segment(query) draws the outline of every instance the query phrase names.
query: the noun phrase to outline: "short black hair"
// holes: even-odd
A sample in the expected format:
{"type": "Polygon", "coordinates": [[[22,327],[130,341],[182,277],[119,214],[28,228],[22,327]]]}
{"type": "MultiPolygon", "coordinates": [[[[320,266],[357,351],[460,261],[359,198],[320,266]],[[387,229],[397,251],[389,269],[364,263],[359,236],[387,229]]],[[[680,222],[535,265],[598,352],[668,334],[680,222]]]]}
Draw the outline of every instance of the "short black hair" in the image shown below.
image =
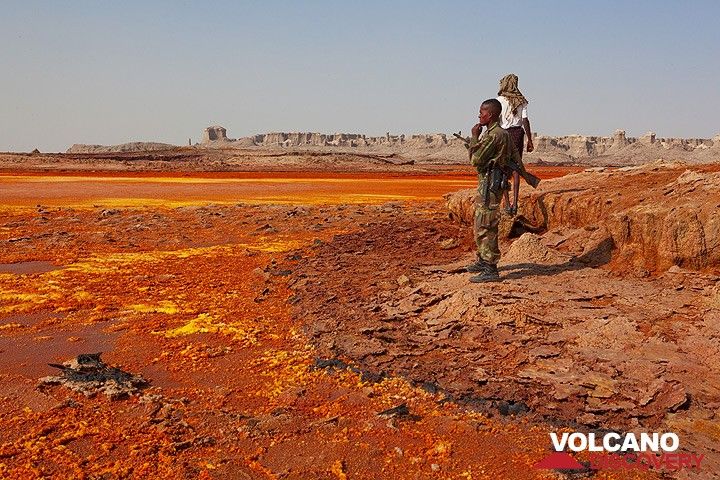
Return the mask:
{"type": "Polygon", "coordinates": [[[495,98],[486,100],[481,104],[481,108],[485,107],[486,109],[490,110],[491,114],[495,117],[499,117],[502,111],[502,104],[495,98]]]}

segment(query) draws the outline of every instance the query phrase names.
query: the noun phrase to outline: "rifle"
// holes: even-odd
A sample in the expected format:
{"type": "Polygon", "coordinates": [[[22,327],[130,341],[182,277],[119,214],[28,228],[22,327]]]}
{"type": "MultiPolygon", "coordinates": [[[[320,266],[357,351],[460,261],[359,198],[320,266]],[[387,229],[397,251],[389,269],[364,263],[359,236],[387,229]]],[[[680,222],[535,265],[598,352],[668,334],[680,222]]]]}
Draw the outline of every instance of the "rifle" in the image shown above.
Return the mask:
{"type": "Polygon", "coordinates": [[[526,171],[523,163],[519,163],[521,164],[516,163],[512,157],[507,160],[506,166],[511,170],[518,173],[526,182],[534,188],[538,188],[537,187],[541,179],[526,171]]]}
{"type": "MultiPolygon", "coordinates": [[[[518,163],[511,157],[506,160],[505,167],[509,170],[516,172],[530,185],[536,189],[541,179],[526,171],[522,163],[518,163]]],[[[462,136],[460,131],[456,133],[452,135],[464,142],[466,149],[470,150],[470,140],[462,136]]]]}
{"type": "Polygon", "coordinates": [[[453,133],[453,137],[454,136],[464,142],[466,148],[469,148],[469,145],[470,141],[468,136],[468,138],[464,137],[461,135],[461,131],[460,131],[456,133],[453,133]]]}

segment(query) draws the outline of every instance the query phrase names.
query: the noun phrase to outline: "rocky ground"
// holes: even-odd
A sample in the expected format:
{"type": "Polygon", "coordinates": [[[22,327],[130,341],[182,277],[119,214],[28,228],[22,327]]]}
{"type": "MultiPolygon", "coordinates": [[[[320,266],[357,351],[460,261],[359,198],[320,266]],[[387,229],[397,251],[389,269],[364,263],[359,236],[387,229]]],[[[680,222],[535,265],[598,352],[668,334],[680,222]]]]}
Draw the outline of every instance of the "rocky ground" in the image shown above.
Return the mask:
{"type": "MultiPolygon", "coordinates": [[[[491,412],[521,412],[539,419],[588,428],[679,432],[689,451],[704,451],[710,469],[720,472],[720,438],[715,417],[719,401],[718,324],[720,317],[718,202],[720,198],[720,184],[716,167],[698,170],[675,164],[608,172],[597,170],[553,180],[526,196],[521,221],[504,218],[503,227],[507,241],[501,266],[502,284],[470,285],[462,267],[474,259],[469,254],[454,262],[444,262],[441,256],[428,257],[430,238],[438,239],[436,230],[404,216],[392,225],[397,233],[387,237],[382,226],[347,235],[324,248],[300,270],[307,275],[293,287],[305,294],[299,304],[303,316],[320,319],[307,325],[307,332],[327,355],[345,356],[376,372],[402,376],[431,392],[441,391],[456,401],[491,412]]],[[[449,195],[448,202],[452,218],[467,222],[471,217],[474,191],[449,195]]]]}

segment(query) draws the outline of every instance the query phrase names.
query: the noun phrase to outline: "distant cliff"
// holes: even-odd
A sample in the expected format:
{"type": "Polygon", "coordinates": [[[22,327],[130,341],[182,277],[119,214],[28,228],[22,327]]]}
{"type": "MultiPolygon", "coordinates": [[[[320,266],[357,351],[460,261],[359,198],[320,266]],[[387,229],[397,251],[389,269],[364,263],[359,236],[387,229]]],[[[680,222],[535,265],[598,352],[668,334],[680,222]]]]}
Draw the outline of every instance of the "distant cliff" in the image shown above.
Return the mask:
{"type": "MultiPolygon", "coordinates": [[[[201,143],[194,146],[200,149],[208,148],[233,149],[239,148],[304,149],[316,150],[337,148],[352,153],[378,155],[390,155],[417,162],[463,164],[467,162],[467,152],[462,141],[449,134],[441,133],[423,134],[370,136],[356,133],[271,132],[235,139],[228,139],[226,129],[220,126],[212,126],[204,129],[201,143]]],[[[652,131],[640,137],[627,137],[623,130],[617,130],[612,136],[594,136],[572,135],[555,137],[534,134],[535,152],[523,154],[526,163],[576,164],[593,165],[638,165],[659,160],[699,163],[720,162],[720,134],[711,139],[693,138],[659,138],[652,131]]],[[[66,153],[88,153],[133,152],[174,149],[179,147],[167,144],[139,142],[113,146],[87,145],[73,145],[66,153]]]]}
{"type": "Polygon", "coordinates": [[[657,138],[653,132],[649,132],[643,136],[635,138],[626,136],[625,131],[617,130],[611,137],[571,135],[559,137],[541,136],[535,136],[534,144],[538,152],[555,152],[564,153],[575,158],[595,157],[613,153],[630,146],[643,147],[656,147],[668,149],[679,149],[687,151],[692,151],[698,149],[702,150],[720,146],[720,135],[715,136],[714,139],[707,139],[693,138],[689,139],[677,138],[657,138]]]}
{"type": "MultiPolygon", "coordinates": [[[[658,160],[686,161],[692,163],[703,163],[720,160],[720,134],[711,139],[691,138],[659,138],[652,131],[640,137],[627,137],[624,130],[618,130],[611,136],[594,136],[572,135],[556,137],[534,134],[535,151],[530,154],[525,153],[525,162],[576,163],[606,165],[618,165],[641,164],[658,160]]],[[[230,148],[237,147],[306,147],[310,148],[329,147],[341,147],[363,151],[393,153],[420,161],[436,161],[446,163],[462,163],[466,161],[466,151],[461,141],[453,136],[442,133],[427,134],[370,136],[354,133],[336,133],[332,134],[301,132],[276,132],[259,134],[234,140],[227,138],[223,127],[215,126],[206,129],[203,135],[204,140],[201,146],[230,148]]]]}
{"type": "Polygon", "coordinates": [[[235,140],[227,138],[225,128],[218,126],[206,127],[203,133],[202,145],[231,146],[238,144],[245,146],[274,146],[287,147],[312,146],[361,147],[409,145],[444,146],[459,141],[453,138],[449,139],[445,134],[392,135],[388,133],[384,136],[370,136],[352,133],[336,133],[332,134],[297,132],[290,133],[284,132],[274,132],[239,138],[235,140]]]}
{"type": "MultiPolygon", "coordinates": [[[[439,147],[449,145],[462,145],[461,141],[452,136],[441,133],[429,134],[398,135],[370,136],[354,133],[336,133],[332,134],[301,132],[275,132],[256,135],[235,140],[227,139],[226,128],[215,126],[206,128],[203,134],[203,145],[218,142],[234,144],[239,143],[250,146],[279,146],[283,147],[316,146],[367,147],[378,146],[416,146],[439,147]]],[[[608,137],[598,136],[571,135],[556,137],[534,134],[535,149],[539,152],[560,152],[576,158],[600,156],[609,152],[627,147],[634,144],[661,147],[668,149],[675,148],[691,151],[697,149],[706,149],[717,145],[720,140],[720,134],[713,139],[691,138],[658,138],[654,133],[650,132],[640,137],[627,137],[624,130],[617,130],[613,135],[608,137]]]]}

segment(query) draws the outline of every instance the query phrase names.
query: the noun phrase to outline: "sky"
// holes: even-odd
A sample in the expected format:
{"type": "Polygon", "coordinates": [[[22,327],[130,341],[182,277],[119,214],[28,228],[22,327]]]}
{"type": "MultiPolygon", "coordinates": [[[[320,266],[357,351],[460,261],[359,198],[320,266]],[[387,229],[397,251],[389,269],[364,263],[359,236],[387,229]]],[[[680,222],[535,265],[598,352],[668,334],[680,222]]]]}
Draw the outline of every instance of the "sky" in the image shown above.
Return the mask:
{"type": "Polygon", "coordinates": [[[720,1],[446,1],[273,1],[207,1],[3,0],[0,5],[0,151],[64,151],[74,143],[111,145],[134,141],[156,141],[181,145],[199,141],[205,126],[224,125],[231,139],[271,131],[344,132],[374,135],[470,131],[482,100],[496,96],[500,77],[508,73],[518,74],[520,89],[531,102],[528,109],[533,130],[546,135],[609,135],[619,127],[634,137],[651,130],[661,137],[711,138],[720,132],[720,27],[720,1]]]}

